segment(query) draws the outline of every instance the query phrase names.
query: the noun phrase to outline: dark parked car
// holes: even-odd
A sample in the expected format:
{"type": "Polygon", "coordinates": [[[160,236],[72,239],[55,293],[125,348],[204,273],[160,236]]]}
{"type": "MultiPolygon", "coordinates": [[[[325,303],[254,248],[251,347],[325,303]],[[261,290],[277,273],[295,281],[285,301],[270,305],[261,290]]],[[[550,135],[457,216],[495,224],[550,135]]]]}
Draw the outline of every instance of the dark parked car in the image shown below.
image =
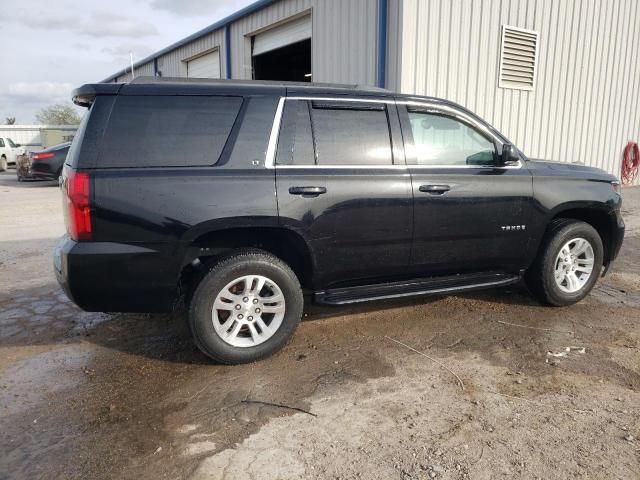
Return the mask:
{"type": "Polygon", "coordinates": [[[186,301],[193,338],[204,353],[221,362],[236,363],[257,360],[281,348],[295,331],[303,311],[303,292],[308,292],[313,301],[333,305],[434,293],[447,293],[510,285],[523,279],[539,300],[550,305],[568,305],[583,299],[617,256],[624,234],[618,179],[601,170],[580,165],[529,160],[499,132],[465,108],[441,99],[395,94],[385,90],[323,85],[139,78],[130,83],[85,85],[74,92],[74,102],[89,107],[69,153],[61,184],[65,200],[68,234],[59,243],[54,260],[57,277],[70,298],[86,311],[167,311],[186,301]]]}
{"type": "Polygon", "coordinates": [[[60,177],[71,142],[59,144],[37,152],[29,152],[27,159],[19,159],[16,165],[16,172],[19,181],[26,179],[31,179],[54,180],[60,177]]]}

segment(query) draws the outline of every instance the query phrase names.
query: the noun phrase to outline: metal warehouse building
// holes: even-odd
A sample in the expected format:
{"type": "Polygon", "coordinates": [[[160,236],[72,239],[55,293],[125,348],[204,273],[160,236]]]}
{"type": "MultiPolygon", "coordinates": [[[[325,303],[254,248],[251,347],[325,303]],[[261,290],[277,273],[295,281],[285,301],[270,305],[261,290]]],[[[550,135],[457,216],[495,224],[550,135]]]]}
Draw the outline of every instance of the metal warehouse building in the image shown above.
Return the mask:
{"type": "MultiPolygon", "coordinates": [[[[462,104],[490,122],[531,157],[590,164],[619,175],[622,151],[627,142],[640,140],[640,1],[628,0],[262,0],[134,64],[135,75],[308,81],[374,85],[400,92],[442,97],[462,104]]],[[[110,76],[105,82],[122,82],[132,79],[129,68],[110,76]]]]}

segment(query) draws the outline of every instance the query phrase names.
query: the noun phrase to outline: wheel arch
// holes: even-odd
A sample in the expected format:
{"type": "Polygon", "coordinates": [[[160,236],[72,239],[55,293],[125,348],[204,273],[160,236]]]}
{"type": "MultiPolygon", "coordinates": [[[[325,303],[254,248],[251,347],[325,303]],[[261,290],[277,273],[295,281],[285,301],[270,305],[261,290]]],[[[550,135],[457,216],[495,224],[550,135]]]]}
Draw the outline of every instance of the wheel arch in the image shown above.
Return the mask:
{"type": "Polygon", "coordinates": [[[604,253],[603,263],[606,267],[613,257],[614,239],[617,223],[615,215],[606,205],[592,202],[581,203],[572,202],[558,207],[552,211],[547,222],[547,227],[553,220],[562,218],[582,221],[592,226],[598,233],[602,241],[604,253]]]}
{"type": "Polygon", "coordinates": [[[190,283],[189,279],[200,264],[207,264],[222,256],[227,254],[234,250],[246,248],[255,248],[269,252],[287,263],[295,273],[303,288],[313,288],[313,275],[316,263],[315,258],[307,240],[299,232],[280,226],[230,226],[225,228],[217,228],[203,231],[189,240],[185,249],[181,269],[183,281],[190,283]]]}

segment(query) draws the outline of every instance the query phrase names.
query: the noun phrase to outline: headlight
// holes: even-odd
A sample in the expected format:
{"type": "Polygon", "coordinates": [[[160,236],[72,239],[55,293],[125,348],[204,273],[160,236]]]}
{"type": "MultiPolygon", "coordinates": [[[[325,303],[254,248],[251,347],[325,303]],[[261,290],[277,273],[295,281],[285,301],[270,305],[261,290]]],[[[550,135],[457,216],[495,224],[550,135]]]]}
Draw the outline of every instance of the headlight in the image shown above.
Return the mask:
{"type": "Polygon", "coordinates": [[[619,194],[620,196],[621,192],[621,185],[620,181],[614,181],[610,183],[615,193],[619,194]]]}

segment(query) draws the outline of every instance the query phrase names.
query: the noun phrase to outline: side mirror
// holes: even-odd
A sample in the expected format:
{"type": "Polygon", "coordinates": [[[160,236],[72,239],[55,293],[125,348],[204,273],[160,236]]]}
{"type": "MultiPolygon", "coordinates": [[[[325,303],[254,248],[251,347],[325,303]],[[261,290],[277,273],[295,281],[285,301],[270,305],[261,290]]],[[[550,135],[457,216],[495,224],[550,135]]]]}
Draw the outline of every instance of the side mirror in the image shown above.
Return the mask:
{"type": "Polygon", "coordinates": [[[514,145],[510,144],[504,144],[502,150],[502,154],[500,160],[500,165],[508,165],[516,163],[520,160],[520,157],[517,149],[514,145]]]}

